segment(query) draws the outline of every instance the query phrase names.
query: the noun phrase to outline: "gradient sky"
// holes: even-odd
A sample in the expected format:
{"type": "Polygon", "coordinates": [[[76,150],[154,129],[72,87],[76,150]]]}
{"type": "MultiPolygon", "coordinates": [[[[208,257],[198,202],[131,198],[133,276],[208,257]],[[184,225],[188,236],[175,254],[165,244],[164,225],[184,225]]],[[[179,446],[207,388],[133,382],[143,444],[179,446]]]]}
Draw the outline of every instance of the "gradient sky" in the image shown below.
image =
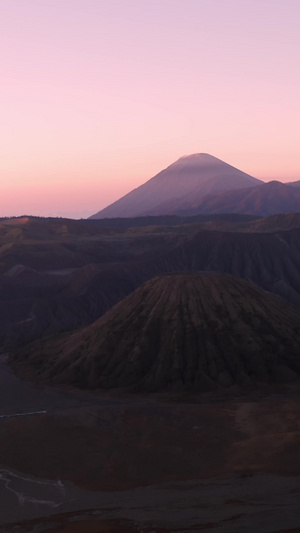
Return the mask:
{"type": "Polygon", "coordinates": [[[0,0],[0,95],[1,109],[0,132],[0,216],[27,214],[79,217],[89,216],[148,179],[183,155],[198,152],[207,152],[261,179],[278,179],[285,181],[300,179],[299,127],[300,123],[300,0],[0,0]]]}

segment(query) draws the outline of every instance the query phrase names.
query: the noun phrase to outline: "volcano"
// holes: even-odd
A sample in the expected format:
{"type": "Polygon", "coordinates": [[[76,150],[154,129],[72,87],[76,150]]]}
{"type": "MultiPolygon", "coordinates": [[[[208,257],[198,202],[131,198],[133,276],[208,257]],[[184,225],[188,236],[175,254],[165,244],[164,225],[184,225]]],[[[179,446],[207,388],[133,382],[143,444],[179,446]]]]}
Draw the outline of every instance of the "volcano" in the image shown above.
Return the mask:
{"type": "Polygon", "coordinates": [[[192,390],[201,391],[238,384],[275,381],[295,378],[300,372],[300,318],[297,312],[258,287],[232,275],[216,273],[192,272],[164,275],[151,279],[119,303],[93,324],[74,334],[30,345],[18,352],[14,363],[17,369],[25,368],[31,377],[88,388],[102,388],[127,387],[143,391],[174,390],[192,390]]]}
{"type": "Polygon", "coordinates": [[[141,186],[135,189],[91,217],[92,219],[122,217],[128,217],[172,214],[184,209],[189,209],[200,203],[206,195],[223,191],[242,189],[256,186],[263,182],[208,154],[201,153],[182,157],[141,186]]]}

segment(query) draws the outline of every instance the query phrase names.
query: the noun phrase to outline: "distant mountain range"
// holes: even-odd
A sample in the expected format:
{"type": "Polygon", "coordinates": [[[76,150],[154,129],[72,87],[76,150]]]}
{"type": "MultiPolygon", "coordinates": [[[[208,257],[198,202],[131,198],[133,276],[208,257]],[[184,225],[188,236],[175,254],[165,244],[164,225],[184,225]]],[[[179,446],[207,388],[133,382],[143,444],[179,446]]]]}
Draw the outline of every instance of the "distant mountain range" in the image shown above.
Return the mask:
{"type": "Polygon", "coordinates": [[[92,216],[91,219],[168,215],[185,215],[235,213],[265,216],[282,213],[300,211],[300,181],[284,184],[278,181],[263,182],[208,154],[194,154],[181,158],[142,185],[92,216]]]}

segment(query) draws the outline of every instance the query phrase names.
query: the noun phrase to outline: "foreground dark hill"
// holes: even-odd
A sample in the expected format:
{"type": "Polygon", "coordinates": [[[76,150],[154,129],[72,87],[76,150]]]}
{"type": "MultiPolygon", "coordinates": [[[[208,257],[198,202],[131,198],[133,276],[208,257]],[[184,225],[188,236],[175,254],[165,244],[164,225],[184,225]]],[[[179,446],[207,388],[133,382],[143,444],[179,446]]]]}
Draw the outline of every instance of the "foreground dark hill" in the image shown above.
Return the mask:
{"type": "Polygon", "coordinates": [[[149,281],[117,305],[92,325],[72,335],[32,345],[18,352],[15,361],[16,368],[27,370],[30,377],[92,388],[132,387],[139,390],[153,391],[166,389],[203,391],[218,386],[226,386],[261,381],[288,380],[300,373],[300,314],[259,288],[240,279],[227,274],[190,272],[160,276],[149,281]]]}
{"type": "Polygon", "coordinates": [[[283,213],[291,213],[300,211],[300,189],[290,184],[284,184],[278,181],[271,181],[271,182],[241,190],[226,191],[221,193],[206,196],[201,202],[192,209],[183,210],[179,213],[191,216],[199,213],[204,214],[214,213],[217,214],[229,213],[250,214],[256,216],[268,216],[283,213]]]}
{"type": "Polygon", "coordinates": [[[192,208],[196,202],[200,202],[205,195],[219,191],[234,190],[258,185],[261,181],[208,154],[194,154],[181,158],[142,185],[91,217],[91,219],[121,217],[134,217],[146,215],[160,215],[173,214],[180,210],[192,208]]]}

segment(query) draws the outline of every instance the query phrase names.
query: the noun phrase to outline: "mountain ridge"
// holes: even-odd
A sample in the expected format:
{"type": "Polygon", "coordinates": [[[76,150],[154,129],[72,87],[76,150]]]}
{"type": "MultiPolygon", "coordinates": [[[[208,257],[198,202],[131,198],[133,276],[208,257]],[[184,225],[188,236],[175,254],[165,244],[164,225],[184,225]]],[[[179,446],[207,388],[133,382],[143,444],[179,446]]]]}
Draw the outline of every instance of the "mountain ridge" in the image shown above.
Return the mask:
{"type": "Polygon", "coordinates": [[[286,213],[294,213],[300,211],[300,191],[299,187],[286,184],[276,180],[273,180],[269,182],[260,184],[257,186],[234,191],[232,190],[208,195],[203,198],[201,203],[189,209],[180,210],[175,214],[186,216],[191,216],[199,214],[223,214],[227,213],[242,214],[249,214],[260,217],[286,213]]]}

